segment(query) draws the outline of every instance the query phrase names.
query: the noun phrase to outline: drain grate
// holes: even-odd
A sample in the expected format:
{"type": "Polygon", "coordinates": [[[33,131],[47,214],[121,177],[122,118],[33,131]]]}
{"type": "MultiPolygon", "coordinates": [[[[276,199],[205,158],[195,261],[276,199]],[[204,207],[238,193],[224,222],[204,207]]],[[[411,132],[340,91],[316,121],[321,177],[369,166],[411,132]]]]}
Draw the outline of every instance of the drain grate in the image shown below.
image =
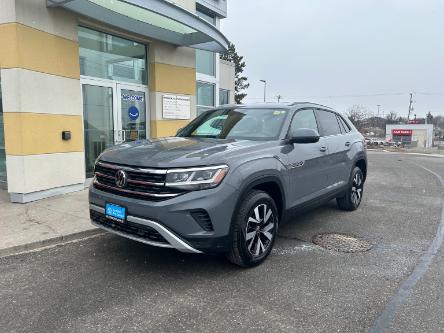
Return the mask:
{"type": "Polygon", "coordinates": [[[369,242],[359,238],[349,235],[334,233],[325,233],[316,235],[312,238],[312,242],[317,245],[329,250],[340,252],[351,253],[356,253],[369,251],[373,247],[369,242]]]}

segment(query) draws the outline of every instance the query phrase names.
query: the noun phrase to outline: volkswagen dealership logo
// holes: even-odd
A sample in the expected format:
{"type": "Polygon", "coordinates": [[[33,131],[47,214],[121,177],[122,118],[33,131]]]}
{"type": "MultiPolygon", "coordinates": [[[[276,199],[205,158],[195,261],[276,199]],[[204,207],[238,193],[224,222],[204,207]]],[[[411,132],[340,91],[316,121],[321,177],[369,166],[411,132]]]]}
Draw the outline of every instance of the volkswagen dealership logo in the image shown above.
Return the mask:
{"type": "Polygon", "coordinates": [[[126,187],[127,183],[127,177],[128,179],[126,172],[122,170],[118,170],[116,173],[115,177],[115,181],[116,185],[120,188],[122,188],[126,187]]]}

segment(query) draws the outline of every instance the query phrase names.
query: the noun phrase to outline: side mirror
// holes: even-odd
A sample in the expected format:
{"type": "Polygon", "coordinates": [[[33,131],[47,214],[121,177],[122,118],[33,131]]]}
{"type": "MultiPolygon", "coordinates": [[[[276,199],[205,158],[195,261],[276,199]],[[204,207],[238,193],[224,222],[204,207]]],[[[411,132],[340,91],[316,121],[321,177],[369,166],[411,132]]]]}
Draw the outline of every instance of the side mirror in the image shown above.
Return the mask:
{"type": "Polygon", "coordinates": [[[315,143],[319,141],[320,137],[320,136],[317,130],[306,128],[300,128],[293,131],[290,135],[289,142],[292,143],[304,144],[307,143],[315,143]]]}

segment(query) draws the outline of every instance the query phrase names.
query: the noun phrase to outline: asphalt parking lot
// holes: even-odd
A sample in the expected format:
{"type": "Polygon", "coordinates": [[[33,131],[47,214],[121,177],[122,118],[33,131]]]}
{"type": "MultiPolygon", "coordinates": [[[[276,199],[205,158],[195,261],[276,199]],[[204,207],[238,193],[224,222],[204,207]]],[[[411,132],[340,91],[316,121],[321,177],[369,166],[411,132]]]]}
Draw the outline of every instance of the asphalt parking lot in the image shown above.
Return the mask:
{"type": "Polygon", "coordinates": [[[369,175],[361,208],[352,213],[339,211],[333,201],[314,210],[295,217],[293,222],[283,226],[272,254],[264,264],[252,269],[240,269],[217,257],[184,254],[171,250],[153,248],[111,235],[102,235],[44,250],[0,259],[0,327],[3,332],[59,332],[63,331],[88,332],[132,331],[167,332],[278,331],[289,332],[377,332],[384,328],[389,332],[438,332],[444,330],[444,256],[441,248],[430,255],[428,251],[434,239],[436,246],[438,228],[441,221],[444,190],[438,176],[444,177],[444,159],[411,155],[369,152],[369,175]],[[374,246],[370,251],[362,253],[343,253],[326,250],[311,243],[313,235],[325,232],[345,233],[365,239],[374,246]],[[429,266],[424,262],[428,257],[431,261],[429,266]]]}

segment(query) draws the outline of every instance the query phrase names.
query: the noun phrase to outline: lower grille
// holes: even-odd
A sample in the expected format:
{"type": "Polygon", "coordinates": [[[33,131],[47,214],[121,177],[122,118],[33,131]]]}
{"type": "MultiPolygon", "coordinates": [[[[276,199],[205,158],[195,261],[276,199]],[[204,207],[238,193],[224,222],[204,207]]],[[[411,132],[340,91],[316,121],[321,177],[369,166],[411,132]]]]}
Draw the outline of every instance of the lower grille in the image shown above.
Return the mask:
{"type": "Polygon", "coordinates": [[[169,244],[162,235],[154,229],[150,227],[135,223],[127,221],[126,223],[120,223],[107,219],[105,215],[94,210],[90,210],[90,218],[96,223],[100,225],[109,229],[132,235],[141,238],[149,240],[155,242],[169,244]]]}

